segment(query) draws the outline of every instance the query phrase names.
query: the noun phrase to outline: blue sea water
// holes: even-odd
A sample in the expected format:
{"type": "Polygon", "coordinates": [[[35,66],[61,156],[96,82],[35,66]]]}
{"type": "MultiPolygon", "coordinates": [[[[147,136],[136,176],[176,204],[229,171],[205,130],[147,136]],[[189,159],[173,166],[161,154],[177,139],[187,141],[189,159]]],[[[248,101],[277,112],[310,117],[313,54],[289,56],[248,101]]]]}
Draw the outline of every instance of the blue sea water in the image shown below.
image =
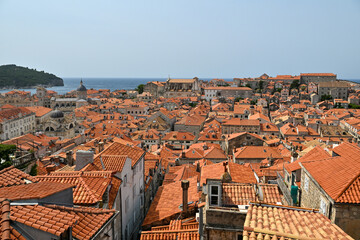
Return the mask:
{"type": "MultiPolygon", "coordinates": [[[[150,81],[166,81],[166,78],[63,78],[64,82],[64,86],[60,86],[48,88],[46,89],[55,91],[59,94],[64,94],[73,90],[75,90],[79,87],[81,79],[82,80],[87,89],[110,89],[111,91],[115,90],[126,89],[124,90],[134,89],[141,84],[145,84],[150,81]]],[[[33,95],[36,91],[36,89],[19,89],[17,90],[30,91],[33,95]]],[[[7,89],[3,90],[0,90],[0,93],[4,93],[9,91],[13,89],[7,89]]]]}
{"type": "MultiPolygon", "coordinates": [[[[141,84],[145,84],[150,81],[166,81],[166,78],[68,78],[63,78],[64,82],[64,86],[60,87],[52,87],[46,89],[55,91],[59,94],[64,94],[73,90],[76,90],[80,84],[81,79],[83,80],[83,82],[87,89],[110,89],[111,91],[119,89],[123,89],[127,90],[134,89],[141,84]]],[[[30,91],[33,95],[36,91],[36,89],[19,89],[17,90],[30,91]]],[[[0,90],[0,94],[8,92],[13,89],[3,89],[5,90],[0,90]]],[[[360,83],[360,79],[348,79],[348,80],[360,83]]],[[[202,78],[202,80],[210,80],[213,78],[202,78]]],[[[225,79],[225,81],[230,81],[233,79],[225,79]]]]}

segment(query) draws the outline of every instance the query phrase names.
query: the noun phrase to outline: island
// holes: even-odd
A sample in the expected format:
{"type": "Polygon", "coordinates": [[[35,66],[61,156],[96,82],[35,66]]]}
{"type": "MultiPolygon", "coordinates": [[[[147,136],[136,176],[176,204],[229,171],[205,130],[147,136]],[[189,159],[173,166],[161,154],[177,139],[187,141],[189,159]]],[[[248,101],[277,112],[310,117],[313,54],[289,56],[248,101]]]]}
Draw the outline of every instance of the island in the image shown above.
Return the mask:
{"type": "Polygon", "coordinates": [[[34,88],[40,85],[46,87],[60,86],[64,86],[63,79],[58,77],[53,74],[47,73],[43,71],[38,71],[35,69],[31,69],[26,67],[18,66],[12,64],[10,65],[4,65],[0,66],[0,88],[4,89],[19,88],[34,88]]]}

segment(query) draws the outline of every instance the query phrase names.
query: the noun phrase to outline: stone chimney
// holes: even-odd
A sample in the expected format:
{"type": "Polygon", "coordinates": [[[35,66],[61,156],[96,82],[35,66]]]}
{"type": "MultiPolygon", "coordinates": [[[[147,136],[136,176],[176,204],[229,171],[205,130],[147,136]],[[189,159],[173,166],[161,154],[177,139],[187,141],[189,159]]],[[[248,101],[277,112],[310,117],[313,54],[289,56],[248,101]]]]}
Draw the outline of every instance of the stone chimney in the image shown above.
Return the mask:
{"type": "Polygon", "coordinates": [[[95,152],[91,151],[78,150],[76,153],[76,162],[75,171],[77,171],[81,169],[87,165],[88,164],[93,162],[94,157],[94,153],[95,152]]]}
{"type": "Polygon", "coordinates": [[[56,166],[53,164],[49,164],[51,165],[46,166],[46,171],[48,175],[52,172],[54,172],[56,170],[56,166]]]}
{"type": "Polygon", "coordinates": [[[98,145],[98,151],[99,153],[103,151],[104,149],[104,142],[99,142],[98,145]]]}
{"type": "Polygon", "coordinates": [[[187,180],[182,180],[181,182],[181,186],[183,190],[183,212],[185,212],[185,214],[188,210],[188,195],[189,181],[187,180]]]}
{"type": "Polygon", "coordinates": [[[74,163],[72,155],[72,151],[67,151],[66,154],[66,161],[69,166],[73,166],[74,164],[74,163]]]}

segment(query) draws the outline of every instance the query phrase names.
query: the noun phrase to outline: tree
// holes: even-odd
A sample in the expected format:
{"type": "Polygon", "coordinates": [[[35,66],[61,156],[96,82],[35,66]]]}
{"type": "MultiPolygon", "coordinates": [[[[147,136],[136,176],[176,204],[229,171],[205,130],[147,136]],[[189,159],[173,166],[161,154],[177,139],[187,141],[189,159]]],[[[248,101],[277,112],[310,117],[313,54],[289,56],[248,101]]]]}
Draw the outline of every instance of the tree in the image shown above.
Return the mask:
{"type": "Polygon", "coordinates": [[[251,86],[248,82],[245,86],[249,88],[251,88],[251,86]]]}
{"type": "Polygon", "coordinates": [[[31,169],[29,173],[31,176],[36,176],[37,174],[37,164],[34,164],[31,168],[31,169]]]}
{"type": "Polygon", "coordinates": [[[360,105],[350,103],[348,106],[349,109],[360,109],[360,105]]]}
{"type": "Polygon", "coordinates": [[[260,80],[259,83],[259,89],[262,90],[263,88],[264,81],[262,80],[260,80]]]}
{"type": "Polygon", "coordinates": [[[138,85],[138,87],[136,89],[138,92],[140,94],[144,92],[144,84],[142,84],[138,85]]]}
{"type": "Polygon", "coordinates": [[[0,144],[0,170],[1,170],[8,167],[12,165],[12,163],[10,159],[9,155],[14,153],[16,149],[16,146],[14,145],[8,145],[0,144]]]}
{"type": "Polygon", "coordinates": [[[256,105],[256,101],[255,100],[251,100],[250,104],[252,105],[256,105]]]}
{"type": "Polygon", "coordinates": [[[240,102],[238,101],[242,100],[244,99],[242,97],[237,97],[236,99],[235,97],[235,102],[240,102]]]}
{"type": "Polygon", "coordinates": [[[325,95],[327,94],[321,96],[321,101],[330,100],[332,100],[332,96],[330,95],[325,95]]]}
{"type": "Polygon", "coordinates": [[[293,80],[293,81],[290,86],[290,89],[298,89],[300,85],[299,80],[293,80]]]}
{"type": "Polygon", "coordinates": [[[187,104],[193,108],[196,107],[197,103],[195,102],[189,102],[191,103],[187,104]]]}

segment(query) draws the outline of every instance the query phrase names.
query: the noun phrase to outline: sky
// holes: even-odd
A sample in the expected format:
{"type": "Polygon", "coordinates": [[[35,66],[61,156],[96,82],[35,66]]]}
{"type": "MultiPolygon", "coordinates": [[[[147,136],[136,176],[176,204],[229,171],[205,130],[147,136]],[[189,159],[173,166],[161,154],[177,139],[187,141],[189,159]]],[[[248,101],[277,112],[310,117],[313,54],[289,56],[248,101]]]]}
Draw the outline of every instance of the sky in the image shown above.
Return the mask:
{"type": "Polygon", "coordinates": [[[308,72],[332,72],[342,79],[360,79],[360,0],[226,0],[106,0],[102,1],[64,0],[59,1],[39,0],[0,0],[0,64],[14,64],[52,73],[61,77],[166,77],[232,78],[237,77],[257,77],[264,73],[273,76],[280,74],[290,74],[295,75],[308,72]]]}

